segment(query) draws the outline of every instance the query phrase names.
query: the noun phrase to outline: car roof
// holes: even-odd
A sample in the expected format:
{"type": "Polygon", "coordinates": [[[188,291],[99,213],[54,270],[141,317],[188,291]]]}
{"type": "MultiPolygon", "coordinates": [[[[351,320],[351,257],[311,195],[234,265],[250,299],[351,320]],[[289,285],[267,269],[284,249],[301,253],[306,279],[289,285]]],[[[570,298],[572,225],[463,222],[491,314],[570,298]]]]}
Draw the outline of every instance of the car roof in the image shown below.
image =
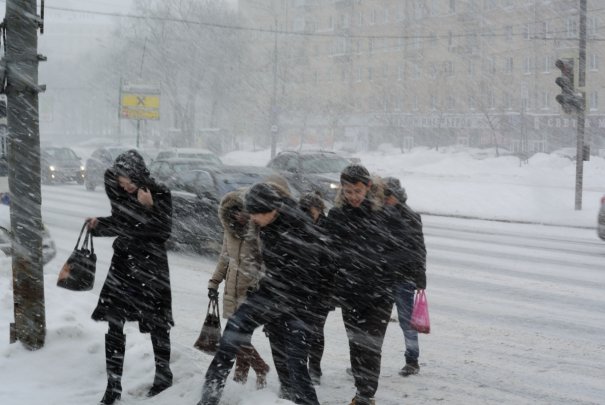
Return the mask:
{"type": "Polygon", "coordinates": [[[164,158],[155,160],[154,162],[162,162],[175,164],[176,163],[202,163],[207,164],[211,161],[205,159],[195,158],[183,158],[173,157],[171,158],[164,158]]]}
{"type": "Polygon", "coordinates": [[[170,148],[168,149],[164,149],[159,151],[158,154],[164,152],[187,153],[199,153],[212,154],[214,155],[215,153],[207,149],[199,148],[170,148]]]}
{"type": "Polygon", "coordinates": [[[285,151],[281,151],[278,155],[287,154],[310,155],[330,155],[339,157],[343,157],[342,156],[333,151],[321,150],[304,150],[300,151],[296,150],[283,150],[285,151]]]}

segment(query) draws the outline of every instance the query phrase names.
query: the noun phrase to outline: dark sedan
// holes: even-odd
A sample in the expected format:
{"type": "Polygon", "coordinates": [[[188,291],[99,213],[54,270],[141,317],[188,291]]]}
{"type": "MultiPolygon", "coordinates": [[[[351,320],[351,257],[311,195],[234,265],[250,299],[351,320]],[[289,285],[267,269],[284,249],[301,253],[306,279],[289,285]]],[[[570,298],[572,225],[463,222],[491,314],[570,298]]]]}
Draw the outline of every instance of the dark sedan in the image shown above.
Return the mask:
{"type": "Polygon", "coordinates": [[[265,167],[242,166],[223,166],[214,168],[210,167],[198,170],[194,170],[182,173],[177,180],[171,183],[173,207],[173,216],[172,245],[188,245],[201,252],[217,253],[221,249],[223,229],[218,216],[219,202],[226,193],[239,189],[248,187],[258,182],[265,181],[278,174],[274,171],[265,167]]]}
{"type": "Polygon", "coordinates": [[[74,181],[80,184],[84,184],[85,170],[80,157],[71,149],[66,147],[46,147],[41,149],[41,181],[46,184],[50,184],[58,182],[65,182],[74,181]]]}
{"type": "Polygon", "coordinates": [[[285,151],[280,153],[268,163],[267,167],[277,171],[285,177],[300,193],[317,192],[326,200],[333,201],[337,191],[340,186],[339,179],[341,170],[352,162],[352,161],[333,152],[325,151],[285,151]]]}

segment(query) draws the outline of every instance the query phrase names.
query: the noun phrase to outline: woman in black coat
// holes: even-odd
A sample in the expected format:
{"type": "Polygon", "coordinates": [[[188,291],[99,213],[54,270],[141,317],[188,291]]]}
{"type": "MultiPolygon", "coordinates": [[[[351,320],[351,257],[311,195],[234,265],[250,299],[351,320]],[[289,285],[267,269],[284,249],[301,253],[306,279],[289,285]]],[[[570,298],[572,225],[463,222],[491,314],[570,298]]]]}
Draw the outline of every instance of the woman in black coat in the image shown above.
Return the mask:
{"type": "Polygon", "coordinates": [[[172,385],[172,373],[169,366],[170,354],[170,329],[174,324],[172,314],[169,269],[165,244],[170,235],[172,208],[170,191],[157,183],[151,178],[141,155],[133,149],[117,156],[112,168],[105,172],[105,188],[111,204],[111,216],[100,218],[88,218],[88,225],[94,236],[116,237],[113,245],[114,253],[106,280],[101,291],[97,306],[92,315],[92,320],[109,322],[109,330],[105,337],[106,366],[108,378],[107,388],[101,404],[112,404],[121,397],[121,380],[125,349],[124,322],[137,320],[141,333],[151,333],[156,369],[154,382],[147,396],[154,396],[172,385]]]}

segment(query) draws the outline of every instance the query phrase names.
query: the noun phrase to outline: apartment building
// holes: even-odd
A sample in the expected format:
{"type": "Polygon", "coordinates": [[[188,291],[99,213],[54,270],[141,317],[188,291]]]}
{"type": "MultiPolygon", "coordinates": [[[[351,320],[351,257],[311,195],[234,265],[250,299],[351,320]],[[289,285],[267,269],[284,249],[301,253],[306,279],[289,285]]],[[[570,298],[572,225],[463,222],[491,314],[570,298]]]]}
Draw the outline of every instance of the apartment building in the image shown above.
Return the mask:
{"type": "MultiPolygon", "coordinates": [[[[280,27],[275,35],[262,34],[253,45],[277,55],[276,70],[266,72],[278,82],[279,95],[269,102],[278,113],[272,116],[270,124],[278,126],[282,141],[291,143],[311,140],[322,144],[339,140],[370,148],[387,141],[407,149],[417,144],[436,147],[444,145],[499,146],[515,152],[531,153],[575,146],[576,118],[564,114],[554,97],[561,91],[554,81],[560,73],[553,63],[560,57],[578,57],[579,0],[240,0],[240,12],[249,27],[280,27]]],[[[601,66],[605,48],[602,25],[605,10],[592,4],[587,13],[586,112],[586,134],[594,149],[605,147],[605,117],[602,99],[605,75],[601,66]]]]}

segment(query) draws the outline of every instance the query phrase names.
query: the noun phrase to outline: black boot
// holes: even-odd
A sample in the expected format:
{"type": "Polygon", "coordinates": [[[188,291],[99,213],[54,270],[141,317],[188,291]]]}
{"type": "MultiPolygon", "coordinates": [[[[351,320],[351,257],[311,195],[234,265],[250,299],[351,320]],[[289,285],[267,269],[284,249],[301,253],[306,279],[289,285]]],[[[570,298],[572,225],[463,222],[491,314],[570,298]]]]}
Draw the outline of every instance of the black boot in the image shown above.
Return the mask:
{"type": "Polygon", "coordinates": [[[105,334],[106,371],[107,369],[108,382],[106,390],[100,404],[105,405],[110,405],[121,398],[122,389],[121,382],[125,350],[125,334],[105,334]]]}
{"type": "Polygon", "coordinates": [[[169,363],[171,350],[170,345],[169,330],[165,330],[164,329],[151,331],[151,337],[155,360],[155,378],[152,386],[147,394],[148,398],[154,396],[169,388],[173,383],[173,375],[171,371],[169,363]]]}
{"type": "Polygon", "coordinates": [[[417,361],[406,361],[406,365],[399,371],[399,375],[406,377],[413,375],[418,374],[420,369],[419,365],[417,361]]]}

